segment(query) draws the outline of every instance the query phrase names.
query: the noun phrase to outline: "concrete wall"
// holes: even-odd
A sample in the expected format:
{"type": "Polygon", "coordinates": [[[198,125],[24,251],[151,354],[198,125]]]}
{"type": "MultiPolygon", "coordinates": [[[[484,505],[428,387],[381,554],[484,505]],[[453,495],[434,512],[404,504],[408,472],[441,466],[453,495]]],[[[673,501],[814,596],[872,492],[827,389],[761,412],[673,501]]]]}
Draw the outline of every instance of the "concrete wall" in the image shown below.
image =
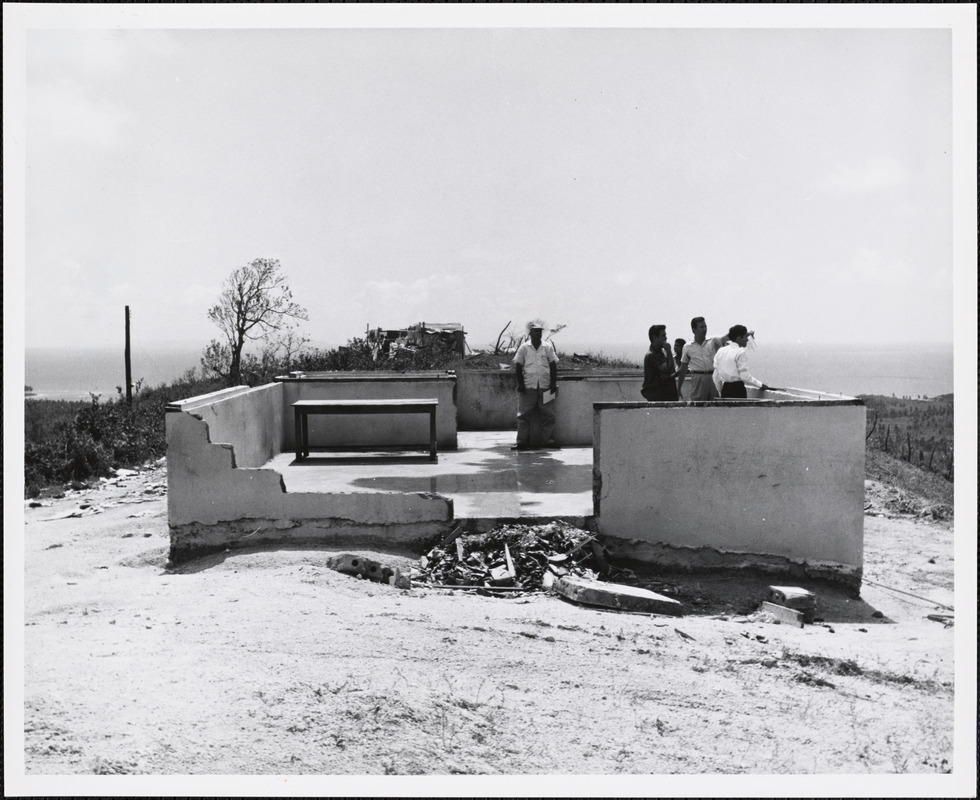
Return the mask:
{"type": "Polygon", "coordinates": [[[255,389],[234,389],[170,405],[167,415],[168,513],[171,541],[170,558],[175,563],[207,553],[263,545],[321,545],[351,542],[412,546],[429,537],[446,531],[453,517],[452,500],[430,493],[287,493],[280,473],[248,465],[266,463],[281,431],[283,385],[275,384],[255,389]]]}
{"type": "Polygon", "coordinates": [[[192,414],[206,423],[210,433],[211,441],[228,445],[234,449],[235,467],[254,467],[261,466],[282,451],[282,434],[283,424],[282,387],[276,383],[256,388],[237,387],[173,403],[168,406],[168,414],[179,411],[192,414]]]}
{"type": "MultiPolygon", "coordinates": [[[[436,414],[437,444],[440,450],[457,449],[456,378],[452,373],[351,373],[312,373],[301,378],[276,378],[283,389],[283,414],[281,435],[284,450],[295,449],[294,418],[291,404],[299,400],[394,399],[437,399],[439,403],[436,414]]],[[[309,434],[311,447],[368,446],[417,446],[427,449],[429,440],[429,417],[423,414],[309,416],[309,434]]]]}
{"type": "MultiPolygon", "coordinates": [[[[642,370],[590,370],[579,373],[558,372],[559,391],[555,403],[556,422],[555,437],[561,444],[583,446],[593,444],[593,402],[622,402],[642,399],[639,391],[643,381],[642,370]]],[[[457,376],[457,418],[459,430],[516,430],[516,418],[518,407],[516,376],[512,368],[496,370],[461,370],[457,376]]]]}
{"type": "Polygon", "coordinates": [[[760,566],[859,584],[863,560],[864,447],[866,409],[862,401],[757,400],[740,402],[599,404],[595,409],[594,502],[597,529],[610,540],[615,553],[638,560],[689,566],[760,566]]]}
{"type": "MultiPolygon", "coordinates": [[[[492,370],[460,370],[457,374],[457,423],[460,430],[516,430],[517,398],[517,386],[515,373],[511,366],[506,369],[492,370]]],[[[508,357],[501,356],[501,363],[507,363],[508,357]]]]}

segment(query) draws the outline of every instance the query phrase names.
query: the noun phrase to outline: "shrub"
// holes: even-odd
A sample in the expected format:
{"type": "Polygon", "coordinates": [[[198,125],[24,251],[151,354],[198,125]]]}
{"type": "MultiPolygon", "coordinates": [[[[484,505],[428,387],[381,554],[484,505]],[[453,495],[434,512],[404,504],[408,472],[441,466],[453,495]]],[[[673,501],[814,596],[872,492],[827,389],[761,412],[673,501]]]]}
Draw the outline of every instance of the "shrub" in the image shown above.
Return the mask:
{"type": "Polygon", "coordinates": [[[413,349],[407,348],[393,348],[388,357],[379,354],[376,359],[373,346],[363,339],[353,338],[344,346],[328,350],[314,349],[299,355],[295,362],[295,368],[305,372],[330,371],[404,371],[447,369],[455,367],[460,361],[451,344],[437,341],[430,345],[413,349]]]}
{"type": "Polygon", "coordinates": [[[195,378],[195,370],[190,370],[175,382],[137,392],[130,406],[122,396],[104,403],[94,394],[89,403],[31,399],[25,403],[25,495],[36,498],[46,487],[108,475],[113,468],[139,466],[166,454],[165,409],[168,403],[217,390],[224,385],[219,381],[202,381],[195,378]]]}

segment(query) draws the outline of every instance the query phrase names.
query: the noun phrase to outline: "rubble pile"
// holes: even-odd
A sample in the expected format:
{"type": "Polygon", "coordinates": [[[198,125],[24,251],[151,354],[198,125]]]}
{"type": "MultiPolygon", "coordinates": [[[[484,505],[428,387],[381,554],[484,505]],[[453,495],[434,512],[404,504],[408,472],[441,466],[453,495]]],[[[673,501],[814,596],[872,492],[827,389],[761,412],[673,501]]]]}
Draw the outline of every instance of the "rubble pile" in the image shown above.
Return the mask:
{"type": "Polygon", "coordinates": [[[549,588],[554,580],[568,574],[595,580],[600,575],[608,579],[612,573],[629,575],[629,571],[614,569],[606,563],[600,546],[593,535],[567,523],[556,521],[542,525],[504,524],[484,534],[464,535],[458,528],[420,559],[420,572],[413,575],[413,581],[446,586],[481,587],[492,589],[535,591],[549,588]]]}

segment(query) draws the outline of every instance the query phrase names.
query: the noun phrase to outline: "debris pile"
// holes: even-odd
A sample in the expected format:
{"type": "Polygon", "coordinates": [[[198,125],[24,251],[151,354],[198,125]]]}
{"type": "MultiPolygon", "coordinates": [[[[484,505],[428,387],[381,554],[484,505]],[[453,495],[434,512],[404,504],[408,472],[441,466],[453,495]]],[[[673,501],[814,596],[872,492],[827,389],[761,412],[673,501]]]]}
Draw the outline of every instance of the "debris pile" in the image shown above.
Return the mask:
{"type": "Polygon", "coordinates": [[[602,549],[595,536],[560,520],[542,525],[504,524],[484,534],[464,535],[459,526],[420,559],[420,573],[414,577],[416,581],[449,587],[478,587],[508,591],[537,591],[550,588],[554,581],[568,574],[595,580],[600,575],[608,579],[614,575],[632,576],[631,571],[612,568],[605,560],[602,549]]]}

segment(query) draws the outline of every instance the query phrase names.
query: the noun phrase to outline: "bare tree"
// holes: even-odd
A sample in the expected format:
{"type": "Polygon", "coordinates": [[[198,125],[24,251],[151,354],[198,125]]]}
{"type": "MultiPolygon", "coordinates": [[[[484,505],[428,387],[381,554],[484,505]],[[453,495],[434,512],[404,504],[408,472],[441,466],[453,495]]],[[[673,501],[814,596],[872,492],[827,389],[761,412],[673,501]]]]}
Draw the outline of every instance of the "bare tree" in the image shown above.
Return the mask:
{"type": "Polygon", "coordinates": [[[498,335],[496,343],[493,351],[494,355],[500,354],[501,340],[504,333],[511,324],[511,321],[508,322],[501,331],[498,335]]]}
{"type": "Polygon", "coordinates": [[[871,428],[866,435],[866,440],[870,439],[870,438],[874,431],[877,425],[878,417],[877,411],[876,410],[873,422],[871,428]]]}
{"type": "Polygon", "coordinates": [[[213,372],[227,379],[230,384],[239,383],[242,371],[242,352],[247,341],[264,338],[287,327],[290,319],[308,320],[306,309],[294,302],[278,259],[260,258],[234,270],[226,281],[218,303],[208,311],[208,318],[222,330],[225,341],[212,340],[206,349],[202,363],[204,370],[213,372]]]}

